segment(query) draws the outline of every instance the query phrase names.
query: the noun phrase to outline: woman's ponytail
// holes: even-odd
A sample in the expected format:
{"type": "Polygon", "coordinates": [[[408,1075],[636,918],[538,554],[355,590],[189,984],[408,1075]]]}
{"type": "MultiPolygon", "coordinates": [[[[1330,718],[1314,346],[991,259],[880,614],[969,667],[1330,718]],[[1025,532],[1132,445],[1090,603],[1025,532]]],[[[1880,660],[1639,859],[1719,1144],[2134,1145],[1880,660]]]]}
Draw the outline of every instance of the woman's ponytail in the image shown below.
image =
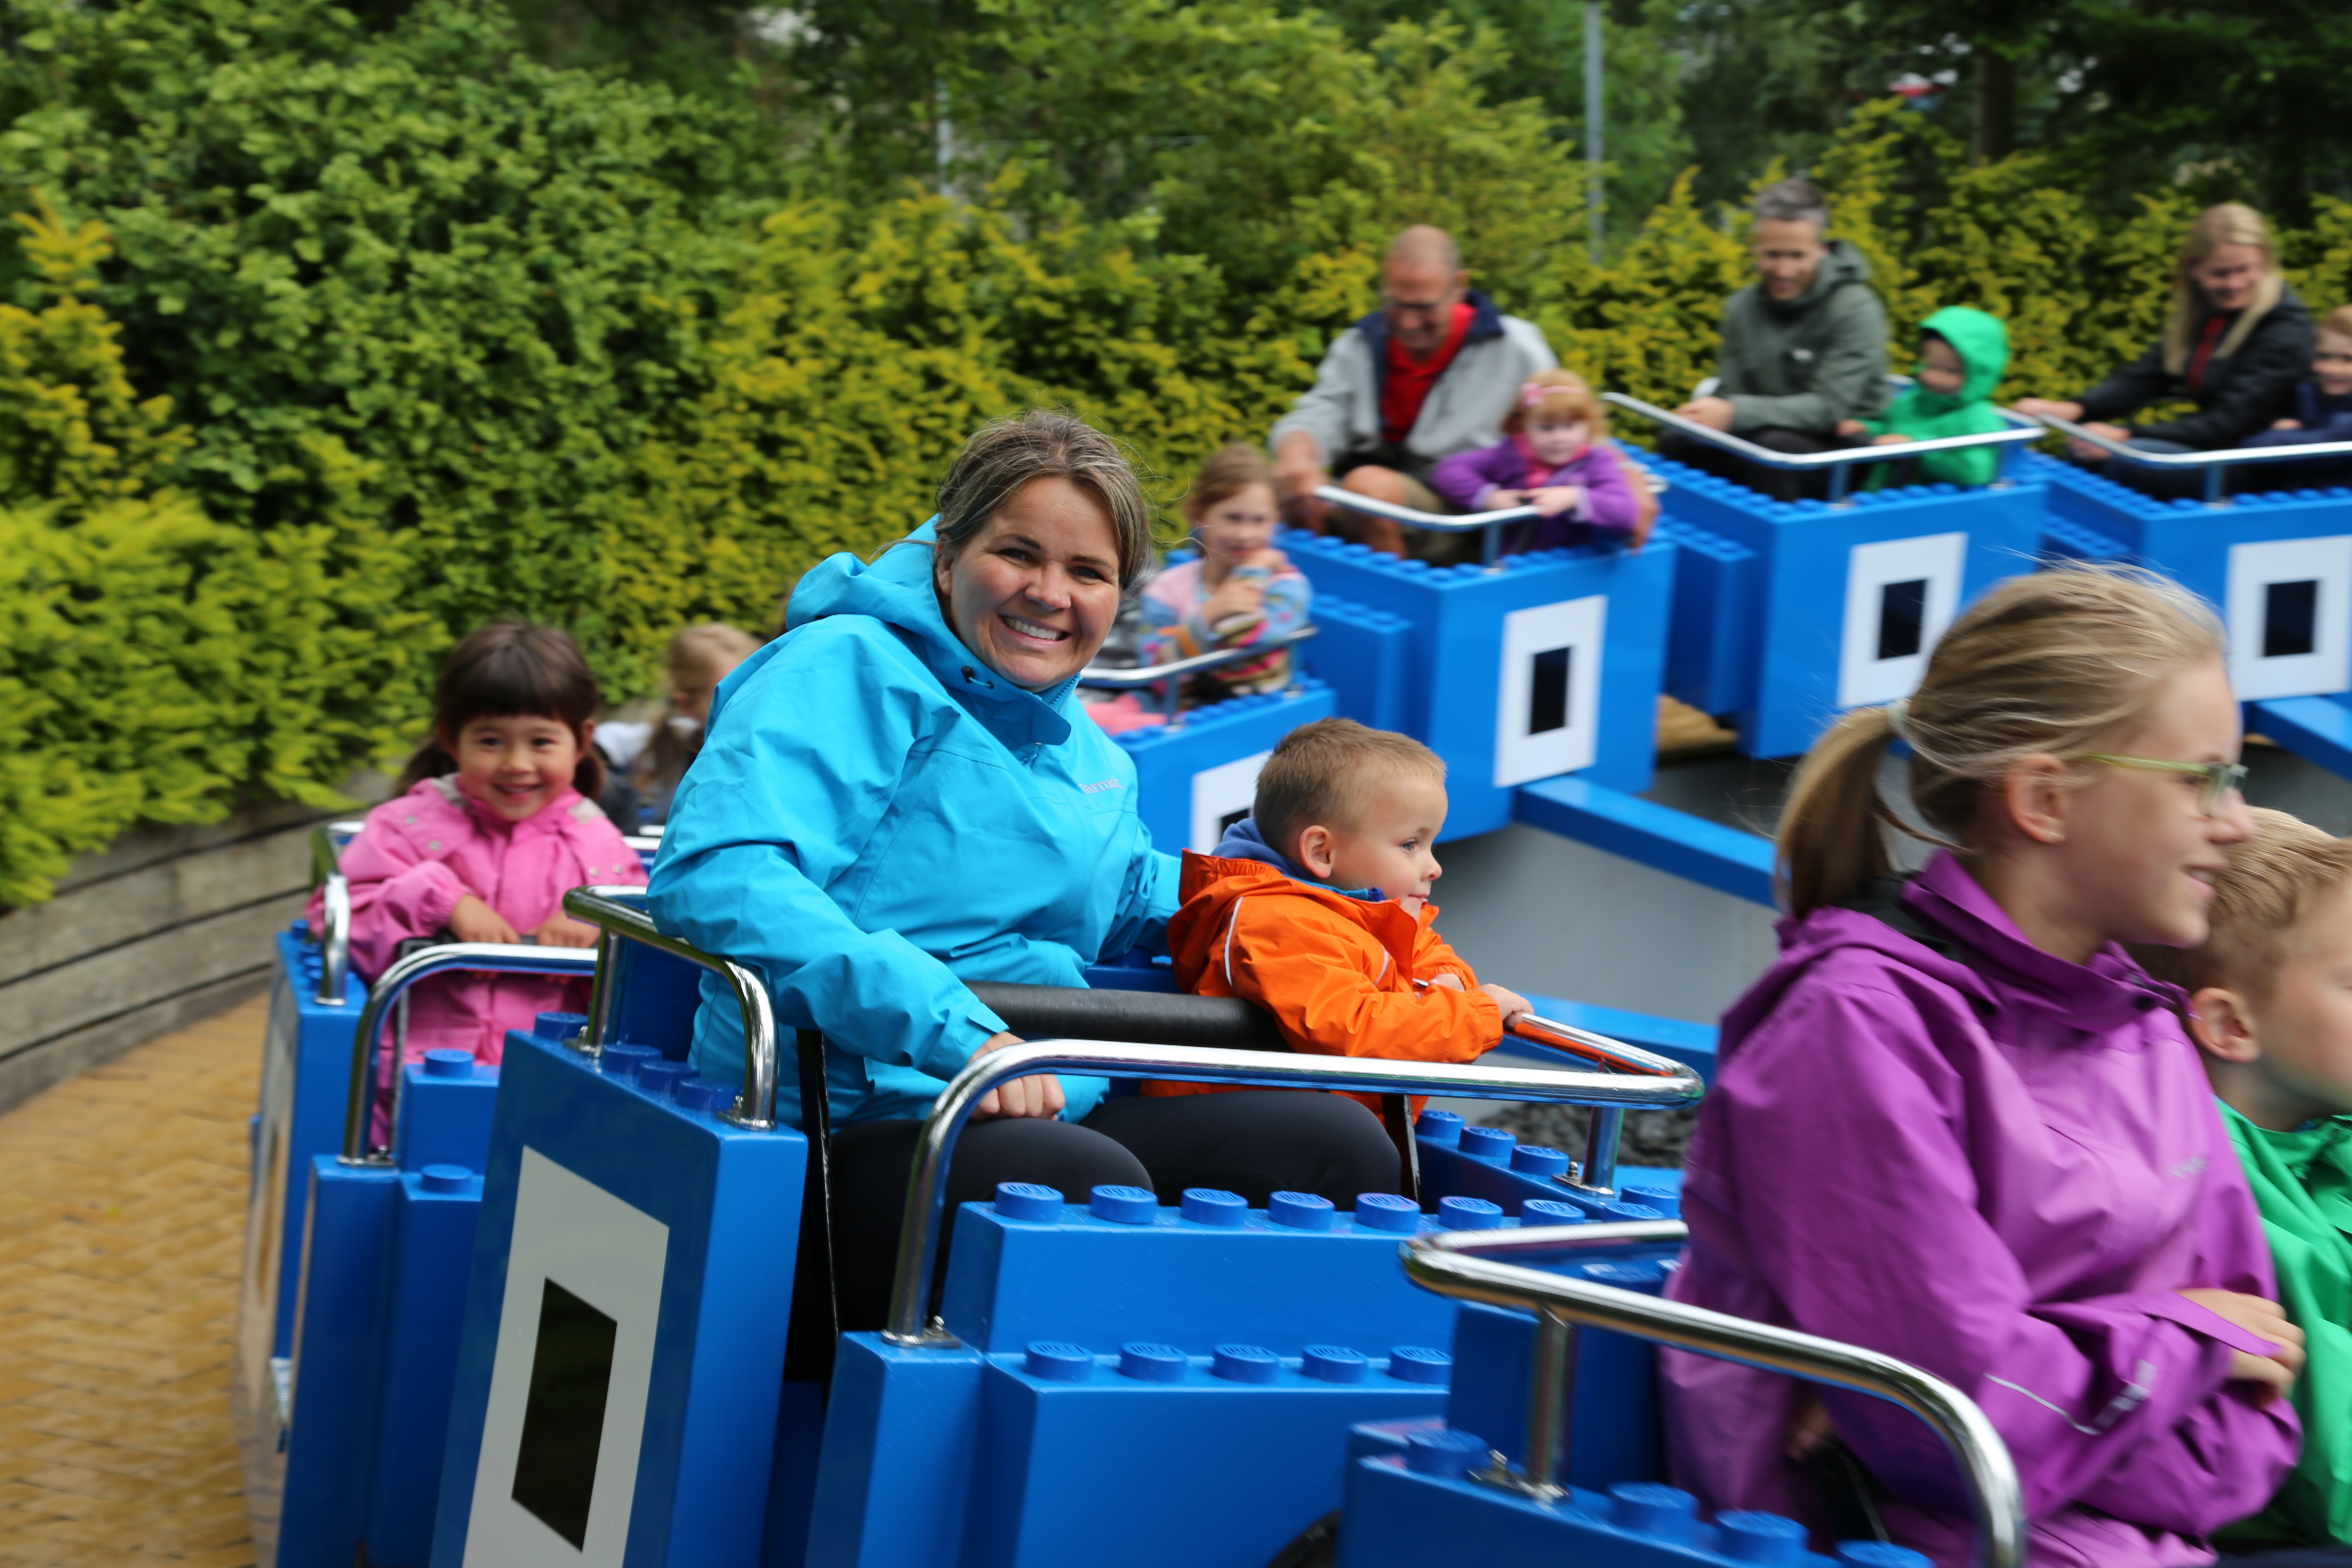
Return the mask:
{"type": "Polygon", "coordinates": [[[2210,607],[2174,582],[2126,568],[2071,564],[2006,580],[1986,594],[1939,637],[1918,689],[1901,705],[1851,710],[1811,749],[1797,774],[1779,833],[1780,876],[1790,912],[1800,917],[1848,898],[1866,880],[1895,868],[1885,830],[1953,846],[1966,857],[1982,793],[2027,755],[2070,757],[2097,750],[2113,731],[2141,720],[2167,680],[2182,670],[2222,657],[2222,630],[2210,607]],[[1878,792],[1879,763],[1892,740],[1907,743],[1909,797],[1927,830],[1906,824],[1878,792]]]}
{"type": "Polygon", "coordinates": [[[1894,868],[1883,828],[1898,824],[1880,796],[1877,779],[1883,756],[1895,733],[1888,708],[1874,707],[1851,710],[1809,752],[1797,773],[1781,818],[1778,845],[1782,895],[1790,912],[1800,917],[1845,898],[1870,878],[1889,874],[1894,868]]]}

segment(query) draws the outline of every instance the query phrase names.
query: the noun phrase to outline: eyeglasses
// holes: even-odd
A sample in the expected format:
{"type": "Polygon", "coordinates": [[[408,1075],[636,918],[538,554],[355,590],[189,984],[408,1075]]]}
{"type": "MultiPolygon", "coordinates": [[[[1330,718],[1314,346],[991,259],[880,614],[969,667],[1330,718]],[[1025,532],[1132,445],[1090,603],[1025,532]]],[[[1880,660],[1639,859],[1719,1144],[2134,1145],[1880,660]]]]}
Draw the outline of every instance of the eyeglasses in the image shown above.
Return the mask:
{"type": "Polygon", "coordinates": [[[2200,811],[2208,817],[2219,816],[2226,796],[2242,789],[2249,772],[2243,763],[2202,763],[2108,753],[2081,753],[2075,760],[2097,762],[2132,770],[2200,775],[2203,781],[2199,796],[2200,811]]]}

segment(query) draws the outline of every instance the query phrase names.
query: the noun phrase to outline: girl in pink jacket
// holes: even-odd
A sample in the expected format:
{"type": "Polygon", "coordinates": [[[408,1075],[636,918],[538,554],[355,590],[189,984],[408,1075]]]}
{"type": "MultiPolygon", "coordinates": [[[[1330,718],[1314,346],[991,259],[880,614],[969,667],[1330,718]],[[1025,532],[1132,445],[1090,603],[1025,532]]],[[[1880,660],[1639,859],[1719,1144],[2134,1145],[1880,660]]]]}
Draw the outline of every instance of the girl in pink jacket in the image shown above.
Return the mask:
{"type": "MultiPolygon", "coordinates": [[[[602,763],[590,742],[600,701],[596,679],[571,636],[556,628],[503,621],[478,629],[453,651],[436,683],[433,735],[410,761],[395,796],[374,808],[341,858],[352,903],[351,960],[354,972],[371,980],[391,965],[403,941],[441,935],[458,941],[592,947],[596,930],[562,914],[562,895],[573,887],[646,882],[639,858],[593,799],[602,785],[602,763]]],[[[584,1011],[586,981],[456,972],[420,982],[411,992],[404,1061],[416,1061],[433,1048],[460,1048],[485,1064],[499,1062],[506,1030],[530,1028],[540,1011],[584,1011]]],[[[380,1073],[377,1137],[383,1134],[394,1068],[386,1052],[380,1073]]],[[[314,894],[309,912],[313,933],[322,931],[320,899],[314,894]]]]}

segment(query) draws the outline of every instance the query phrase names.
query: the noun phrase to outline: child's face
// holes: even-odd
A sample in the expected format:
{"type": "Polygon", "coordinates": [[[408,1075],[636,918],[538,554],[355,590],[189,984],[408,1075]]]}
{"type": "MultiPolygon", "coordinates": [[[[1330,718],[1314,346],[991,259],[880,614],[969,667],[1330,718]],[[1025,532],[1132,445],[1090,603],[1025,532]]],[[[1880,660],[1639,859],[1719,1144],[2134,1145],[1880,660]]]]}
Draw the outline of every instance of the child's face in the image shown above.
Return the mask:
{"type": "Polygon", "coordinates": [[[2195,999],[2203,1036],[2220,1032],[2218,1055],[2227,1054],[2243,1063],[2235,1083],[2216,1082],[2228,1100],[2258,1123],[2285,1130],[2314,1118],[2352,1112],[2352,887],[2343,887],[2323,897],[2291,935],[2290,955],[2279,965],[2266,995],[2201,990],[2195,999]]]}
{"type": "Polygon", "coordinates": [[[1917,377],[1918,384],[1930,392],[1943,395],[1956,395],[1965,384],[1965,367],[1957,352],[1949,342],[1939,336],[1930,336],[1923,342],[1922,362],[1917,377]]]}
{"type": "Polygon", "coordinates": [[[2352,394],[2352,337],[2324,331],[2318,334],[2312,372],[2322,391],[2331,397],[2352,394]]]}
{"type": "Polygon", "coordinates": [[[1244,561],[1270,545],[1279,516],[1276,499],[1270,486],[1252,485],[1206,508],[1193,528],[1204,554],[1230,563],[1244,561]]]}
{"type": "Polygon", "coordinates": [[[1569,415],[1537,410],[1528,419],[1526,428],[1529,445],[1539,461],[1550,467],[1557,467],[1571,460],[1585,449],[1590,441],[1590,427],[1587,422],[1569,415]]]}
{"type": "Polygon", "coordinates": [[[674,715],[690,721],[697,729],[707,727],[717,688],[743,660],[731,654],[717,657],[705,679],[691,685],[678,687],[669,693],[668,700],[674,715]]]}
{"type": "Polygon", "coordinates": [[[471,720],[453,737],[443,737],[443,746],[456,757],[458,789],[509,821],[519,822],[532,816],[571,786],[584,741],[562,721],[541,716],[516,715],[471,720]]]}
{"type": "Polygon", "coordinates": [[[1416,910],[1442,872],[1433,847],[1446,816],[1448,801],[1442,779],[1411,774],[1382,777],[1368,784],[1360,799],[1353,825],[1342,827],[1308,827],[1301,837],[1302,859],[1311,872],[1342,888],[1371,888],[1416,910]]]}

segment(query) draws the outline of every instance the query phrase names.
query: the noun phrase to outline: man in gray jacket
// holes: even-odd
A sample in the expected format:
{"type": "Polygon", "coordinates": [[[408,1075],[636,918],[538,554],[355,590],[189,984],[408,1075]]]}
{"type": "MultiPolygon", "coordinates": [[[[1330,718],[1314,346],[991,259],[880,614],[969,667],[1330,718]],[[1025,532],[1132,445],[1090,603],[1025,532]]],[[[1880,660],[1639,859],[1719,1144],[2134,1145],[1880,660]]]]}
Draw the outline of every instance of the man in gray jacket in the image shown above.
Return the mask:
{"type": "MultiPolygon", "coordinates": [[[[1444,230],[1421,225],[1398,235],[1383,264],[1383,308],[1346,329],[1327,353],[1313,386],[1275,426],[1268,441],[1290,515],[1311,527],[1322,518],[1313,491],[1338,470],[1344,489],[1428,511],[1449,510],[1427,487],[1428,473],[1443,458],[1497,444],[1502,422],[1529,375],[1558,363],[1539,329],[1526,321],[1501,314],[1486,296],[1470,289],[1456,245],[1444,230]]],[[[1339,513],[1333,520],[1339,532],[1393,553],[1405,554],[1405,531],[1400,523],[1360,513],[1339,513]]]]}
{"type": "MultiPolygon", "coordinates": [[[[1886,402],[1886,320],[1884,306],[1868,283],[1867,261],[1848,241],[1825,239],[1829,213],[1821,193],[1807,181],[1789,178],[1767,187],[1756,199],[1753,247],[1759,280],[1734,293],[1725,308],[1717,386],[1677,410],[1684,416],[1777,452],[1816,453],[1857,443],[1838,426],[1874,416],[1886,402]]],[[[1695,437],[1670,429],[1660,434],[1660,455],[1727,477],[1783,500],[1826,491],[1823,477],[1763,468],[1695,437]]]]}

